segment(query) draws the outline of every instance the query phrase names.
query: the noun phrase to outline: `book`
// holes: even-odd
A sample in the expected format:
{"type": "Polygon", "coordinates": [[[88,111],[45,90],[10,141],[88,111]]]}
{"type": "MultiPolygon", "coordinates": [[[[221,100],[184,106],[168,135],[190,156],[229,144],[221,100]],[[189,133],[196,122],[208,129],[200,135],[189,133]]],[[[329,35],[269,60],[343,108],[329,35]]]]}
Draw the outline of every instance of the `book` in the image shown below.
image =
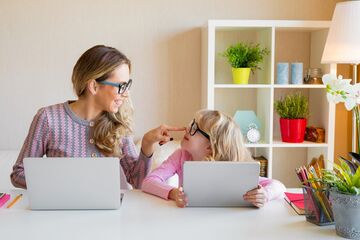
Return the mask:
{"type": "Polygon", "coordinates": [[[298,215],[305,215],[304,198],[304,197],[303,193],[293,193],[285,192],[285,200],[294,210],[298,215]]]}
{"type": "Polygon", "coordinates": [[[1,207],[10,199],[10,195],[5,193],[0,193],[0,207],[1,207]]]}

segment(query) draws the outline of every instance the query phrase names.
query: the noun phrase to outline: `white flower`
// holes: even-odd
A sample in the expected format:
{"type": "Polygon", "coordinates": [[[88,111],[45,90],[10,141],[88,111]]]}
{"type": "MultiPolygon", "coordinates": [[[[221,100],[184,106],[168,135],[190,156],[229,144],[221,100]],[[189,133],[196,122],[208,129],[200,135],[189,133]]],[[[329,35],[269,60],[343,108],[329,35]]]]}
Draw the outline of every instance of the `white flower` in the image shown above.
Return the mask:
{"type": "Polygon", "coordinates": [[[349,79],[345,79],[343,80],[341,75],[340,74],[338,79],[335,74],[325,74],[322,79],[323,83],[325,84],[327,88],[329,88],[334,91],[339,91],[347,89],[347,88],[352,85],[350,84],[351,80],[349,79]]]}
{"type": "Polygon", "coordinates": [[[349,97],[350,98],[346,98],[345,101],[345,106],[348,111],[352,110],[356,105],[356,99],[349,97]]]}
{"type": "Polygon", "coordinates": [[[350,85],[346,87],[345,91],[346,93],[345,106],[347,110],[352,110],[356,105],[360,103],[360,84],[356,84],[354,85],[350,85]]]}
{"type": "Polygon", "coordinates": [[[351,80],[347,79],[343,80],[341,74],[337,79],[336,75],[332,74],[325,74],[322,79],[323,83],[326,85],[327,91],[327,98],[329,102],[332,102],[336,104],[340,102],[345,102],[345,105],[348,110],[350,110],[356,105],[359,91],[357,90],[359,89],[353,89],[353,85],[350,84],[351,80]]]}
{"type": "Polygon", "coordinates": [[[345,100],[341,95],[335,94],[327,93],[327,98],[328,102],[332,102],[336,104],[340,102],[345,102],[345,100]]]}

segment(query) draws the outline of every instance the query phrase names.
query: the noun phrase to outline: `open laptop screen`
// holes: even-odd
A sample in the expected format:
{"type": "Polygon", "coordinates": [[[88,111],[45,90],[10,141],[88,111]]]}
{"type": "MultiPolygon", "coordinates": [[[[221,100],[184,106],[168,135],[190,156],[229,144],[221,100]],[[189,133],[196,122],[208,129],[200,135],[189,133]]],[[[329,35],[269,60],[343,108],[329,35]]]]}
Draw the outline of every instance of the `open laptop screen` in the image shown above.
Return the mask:
{"type": "Polygon", "coordinates": [[[203,161],[186,161],[184,164],[184,174],[183,187],[188,199],[188,206],[213,207],[226,207],[249,206],[253,205],[243,199],[243,195],[248,191],[256,188],[258,184],[260,167],[259,163],[254,161],[250,162],[239,162],[219,161],[215,162],[203,161]]]}
{"type": "Polygon", "coordinates": [[[24,164],[28,195],[31,209],[116,209],[120,207],[120,166],[119,159],[115,158],[24,158],[24,164]]]}

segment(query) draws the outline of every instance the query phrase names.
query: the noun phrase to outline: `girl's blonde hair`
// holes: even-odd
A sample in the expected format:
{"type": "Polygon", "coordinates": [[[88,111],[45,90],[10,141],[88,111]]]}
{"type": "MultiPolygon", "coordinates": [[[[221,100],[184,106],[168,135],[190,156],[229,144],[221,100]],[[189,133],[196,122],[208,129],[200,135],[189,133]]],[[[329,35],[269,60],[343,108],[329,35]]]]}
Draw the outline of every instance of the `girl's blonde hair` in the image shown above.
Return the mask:
{"type": "MultiPolygon", "coordinates": [[[[104,80],[110,77],[115,68],[123,64],[128,65],[131,71],[131,62],[126,56],[116,49],[102,45],[97,45],[84,52],[78,60],[73,69],[72,80],[74,91],[79,98],[86,94],[87,83],[91,80],[104,80]]],[[[95,121],[93,136],[96,145],[104,155],[121,156],[122,154],[120,146],[122,137],[123,137],[132,133],[132,124],[133,110],[131,102],[129,98],[127,98],[120,107],[118,113],[103,112],[95,121]]]]}
{"type": "Polygon", "coordinates": [[[219,111],[213,110],[199,110],[195,116],[195,120],[199,128],[205,132],[210,136],[210,141],[212,152],[212,154],[206,157],[206,160],[213,161],[248,161],[252,159],[249,150],[244,146],[243,137],[241,131],[239,127],[232,118],[224,114],[219,111]]]}

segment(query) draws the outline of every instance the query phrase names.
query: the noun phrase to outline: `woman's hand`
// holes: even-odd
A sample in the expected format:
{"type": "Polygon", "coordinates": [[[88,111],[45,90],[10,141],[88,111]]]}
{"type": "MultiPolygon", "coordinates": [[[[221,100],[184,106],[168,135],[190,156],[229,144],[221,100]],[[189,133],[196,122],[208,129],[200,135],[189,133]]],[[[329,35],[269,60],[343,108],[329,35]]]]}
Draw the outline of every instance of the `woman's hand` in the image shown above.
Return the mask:
{"type": "Polygon", "coordinates": [[[266,193],[264,189],[261,185],[257,185],[259,186],[255,189],[249,191],[243,196],[245,201],[247,201],[251,203],[255,206],[259,208],[263,207],[264,205],[267,201],[266,193]]]}
{"type": "Polygon", "coordinates": [[[175,201],[177,206],[181,208],[184,208],[187,204],[187,200],[186,196],[181,187],[179,188],[174,188],[170,191],[169,195],[169,199],[171,199],[175,201]]]}
{"type": "Polygon", "coordinates": [[[153,144],[157,143],[161,143],[162,144],[166,143],[171,140],[170,133],[172,131],[183,131],[187,129],[184,127],[173,127],[165,125],[162,125],[149,131],[143,136],[141,149],[144,155],[148,156],[149,157],[151,156],[154,150],[153,144]]]}

